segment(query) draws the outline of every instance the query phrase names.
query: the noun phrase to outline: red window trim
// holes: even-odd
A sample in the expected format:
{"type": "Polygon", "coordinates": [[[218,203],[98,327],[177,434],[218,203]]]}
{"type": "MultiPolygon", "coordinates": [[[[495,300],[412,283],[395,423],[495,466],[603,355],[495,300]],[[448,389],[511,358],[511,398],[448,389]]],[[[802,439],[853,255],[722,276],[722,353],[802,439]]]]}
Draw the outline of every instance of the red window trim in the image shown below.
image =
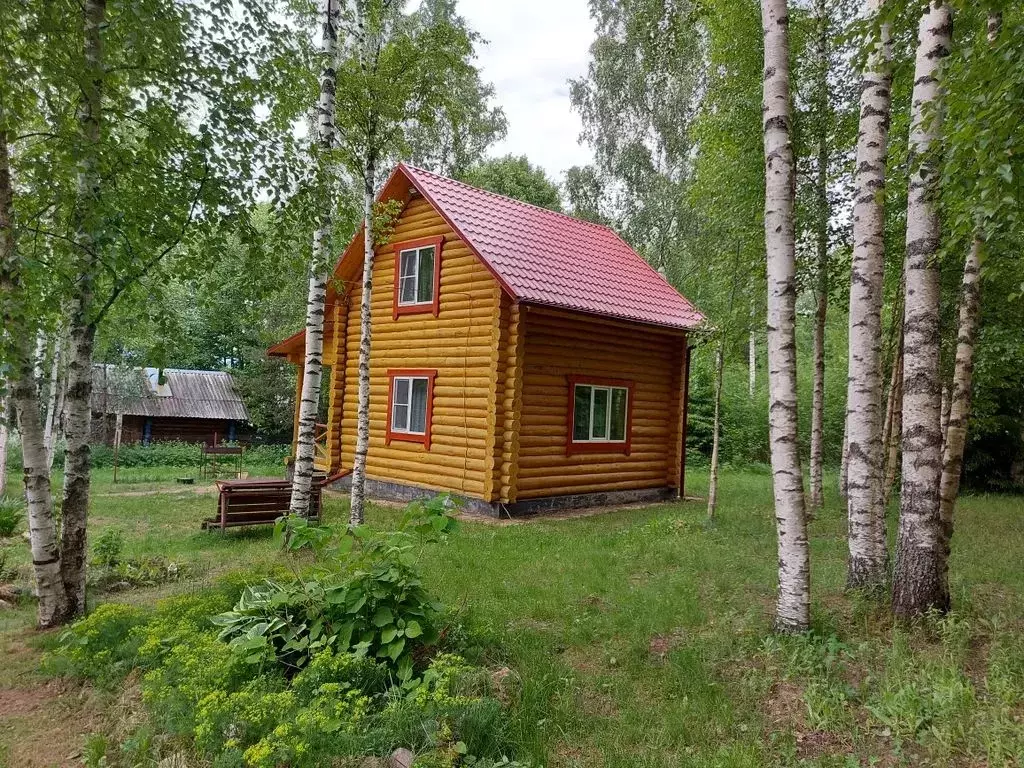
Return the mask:
{"type": "Polygon", "coordinates": [[[386,427],[386,445],[390,445],[392,441],[410,442],[423,444],[426,450],[430,450],[431,442],[434,381],[437,375],[437,369],[389,369],[387,373],[389,381],[386,427]],[[396,432],[392,430],[392,423],[394,382],[396,377],[415,377],[427,379],[427,397],[425,433],[421,435],[404,432],[396,432]]]}
{"type": "Polygon", "coordinates": [[[393,287],[393,319],[396,320],[402,315],[432,313],[436,318],[439,313],[441,258],[444,236],[436,236],[400,242],[393,245],[394,257],[395,261],[393,287]],[[402,251],[425,247],[435,246],[433,301],[424,303],[399,305],[399,293],[401,262],[400,255],[402,251]]]}
{"type": "Polygon", "coordinates": [[[635,381],[569,374],[567,378],[568,388],[566,451],[567,456],[583,453],[621,453],[628,456],[631,452],[635,381]],[[606,441],[584,441],[578,442],[574,440],[575,390],[577,384],[623,388],[627,389],[626,438],[624,442],[606,441]]]}

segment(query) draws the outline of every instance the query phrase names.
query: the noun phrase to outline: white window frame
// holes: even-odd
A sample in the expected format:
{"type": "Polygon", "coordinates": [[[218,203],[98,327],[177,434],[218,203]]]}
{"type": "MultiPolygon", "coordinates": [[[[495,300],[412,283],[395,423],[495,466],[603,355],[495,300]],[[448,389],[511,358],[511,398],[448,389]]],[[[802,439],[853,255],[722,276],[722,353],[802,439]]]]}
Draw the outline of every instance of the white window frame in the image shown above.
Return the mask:
{"type": "Polygon", "coordinates": [[[435,274],[438,268],[437,249],[434,244],[405,249],[399,252],[397,267],[398,271],[398,306],[418,306],[433,305],[435,298],[434,293],[436,289],[435,274]],[[432,252],[434,261],[433,266],[434,270],[431,274],[430,283],[431,296],[428,300],[420,301],[415,299],[419,293],[419,266],[422,253],[428,250],[432,252]],[[402,287],[405,277],[402,273],[403,256],[407,253],[415,253],[415,258],[413,262],[413,272],[411,276],[413,283],[413,293],[414,299],[410,301],[402,301],[402,287]]]}
{"type": "Polygon", "coordinates": [[[430,376],[396,376],[392,377],[391,410],[391,423],[390,432],[420,436],[425,436],[429,428],[428,420],[430,413],[430,376]],[[413,395],[413,382],[419,380],[425,382],[427,387],[427,395],[424,401],[424,431],[413,431],[410,426],[412,421],[412,415],[411,411],[413,395]],[[395,408],[400,405],[405,406],[407,417],[405,428],[399,428],[396,424],[395,408]],[[408,382],[408,400],[400,403],[398,399],[398,385],[400,381],[408,382]]]}
{"type": "Polygon", "coordinates": [[[573,385],[572,431],[571,436],[572,442],[581,444],[592,443],[603,443],[624,444],[628,441],[629,423],[629,401],[630,393],[628,387],[591,384],[584,382],[578,382],[573,385]],[[590,389],[589,430],[589,437],[581,439],[576,437],[575,409],[575,401],[577,390],[582,387],[590,389]],[[623,438],[614,440],[610,435],[613,399],[611,394],[616,390],[622,391],[625,397],[623,419],[624,427],[623,438]],[[605,423],[605,437],[594,437],[594,420],[595,398],[594,393],[598,390],[606,391],[608,395],[605,423]]]}

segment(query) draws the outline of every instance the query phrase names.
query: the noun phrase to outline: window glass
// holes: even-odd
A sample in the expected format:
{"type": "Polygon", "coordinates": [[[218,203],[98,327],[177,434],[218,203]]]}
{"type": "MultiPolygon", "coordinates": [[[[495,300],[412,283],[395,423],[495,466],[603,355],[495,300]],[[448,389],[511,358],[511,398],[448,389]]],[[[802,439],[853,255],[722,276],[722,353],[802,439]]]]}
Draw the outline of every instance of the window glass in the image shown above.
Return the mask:
{"type": "Polygon", "coordinates": [[[591,387],[583,385],[576,385],[574,399],[573,440],[582,441],[589,439],[590,429],[591,387]]]}
{"type": "Polygon", "coordinates": [[[410,380],[407,378],[395,378],[394,383],[394,399],[396,403],[408,404],[409,398],[409,394],[410,380]]]}
{"type": "Polygon", "coordinates": [[[419,258],[417,288],[415,302],[420,303],[428,303],[433,301],[434,287],[434,276],[435,250],[433,246],[427,248],[423,248],[418,251],[419,258]]]}
{"type": "Polygon", "coordinates": [[[609,397],[609,390],[604,388],[593,388],[592,426],[591,435],[592,439],[607,439],[608,435],[607,429],[609,397]]]}
{"type": "Polygon", "coordinates": [[[417,260],[417,252],[414,250],[403,251],[400,255],[400,269],[399,302],[404,304],[407,303],[414,303],[416,300],[417,260]]]}
{"type": "Polygon", "coordinates": [[[626,426],[627,400],[628,390],[623,388],[614,388],[611,392],[610,430],[609,439],[615,441],[624,441],[626,437],[626,426]]]}
{"type": "Polygon", "coordinates": [[[426,429],[428,390],[428,379],[421,377],[395,377],[393,384],[392,420],[391,427],[392,431],[426,435],[426,429]]]}
{"type": "Polygon", "coordinates": [[[392,431],[408,431],[408,416],[409,412],[408,405],[396,401],[393,406],[392,431]]]}
{"type": "Polygon", "coordinates": [[[425,434],[426,430],[427,395],[428,387],[428,383],[426,379],[420,378],[412,379],[412,395],[411,399],[409,431],[414,433],[425,434]]]}

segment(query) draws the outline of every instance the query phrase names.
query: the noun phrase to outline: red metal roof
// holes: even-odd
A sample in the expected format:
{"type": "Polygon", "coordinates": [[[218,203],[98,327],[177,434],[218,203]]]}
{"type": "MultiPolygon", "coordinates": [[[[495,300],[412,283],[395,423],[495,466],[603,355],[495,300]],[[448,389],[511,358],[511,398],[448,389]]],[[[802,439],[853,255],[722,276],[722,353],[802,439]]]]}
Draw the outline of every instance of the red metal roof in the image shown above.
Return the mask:
{"type": "Polygon", "coordinates": [[[403,173],[489,268],[514,299],[668,327],[692,328],[704,321],[702,314],[611,229],[512,199],[401,163],[395,173],[403,173]]]}

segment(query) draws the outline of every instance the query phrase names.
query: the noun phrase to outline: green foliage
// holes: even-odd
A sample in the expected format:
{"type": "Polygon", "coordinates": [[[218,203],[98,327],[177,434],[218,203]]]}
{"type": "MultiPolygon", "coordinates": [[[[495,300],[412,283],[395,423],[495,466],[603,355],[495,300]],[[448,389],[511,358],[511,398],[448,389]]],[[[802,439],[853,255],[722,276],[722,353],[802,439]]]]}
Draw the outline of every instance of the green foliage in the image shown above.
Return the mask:
{"type": "Polygon", "coordinates": [[[902,628],[894,628],[882,643],[868,641],[852,646],[841,641],[833,634],[810,634],[795,638],[769,638],[762,647],[769,656],[781,660],[786,676],[801,680],[808,723],[817,730],[842,734],[868,729],[883,730],[898,742],[917,742],[942,764],[964,755],[985,755],[988,764],[1005,764],[1024,749],[1024,739],[1015,720],[1015,710],[1024,700],[1021,685],[1024,669],[1018,659],[1019,639],[1007,643],[1004,635],[994,642],[986,671],[980,677],[969,672],[979,642],[986,642],[992,629],[956,613],[943,617],[931,616],[922,629],[934,638],[934,650],[922,653],[919,638],[902,628]],[[862,671],[879,655],[885,657],[882,674],[865,676],[862,671]],[[867,714],[867,723],[853,719],[857,707],[867,714]]]}
{"type": "Polygon", "coordinates": [[[116,603],[107,603],[99,606],[89,615],[73,625],[60,636],[58,653],[51,657],[49,661],[51,668],[58,672],[90,680],[96,684],[111,686],[121,679],[135,666],[142,639],[135,629],[144,626],[149,614],[144,608],[116,603]]]}
{"type": "Polygon", "coordinates": [[[111,568],[118,565],[121,561],[125,544],[124,533],[118,528],[107,528],[98,535],[92,545],[93,555],[93,564],[111,568]]]}
{"type": "MultiPolygon", "coordinates": [[[[347,590],[340,605],[345,621],[358,621],[375,633],[375,640],[346,645],[306,643],[304,662],[280,663],[294,648],[272,656],[274,662],[255,667],[248,655],[218,636],[222,617],[236,615],[254,593],[235,577],[204,591],[163,600],[148,609],[106,603],[65,632],[49,663],[52,671],[88,678],[108,687],[135,669],[141,670],[142,698],[150,717],[116,749],[107,737],[90,738],[88,756],[96,765],[119,764],[116,754],[133,755],[136,763],[160,761],[159,735],[189,742],[210,765],[241,768],[313,768],[341,759],[388,753],[401,745],[414,749],[423,765],[499,767],[515,768],[521,765],[505,758],[510,746],[502,705],[491,696],[491,675],[451,651],[433,655],[427,645],[442,621],[437,605],[428,600],[416,577],[411,547],[444,538],[454,527],[444,498],[413,504],[393,532],[377,534],[361,528],[351,533],[301,524],[281,525],[277,536],[288,557],[297,562],[312,550],[318,561],[301,580],[305,590],[319,580],[347,590]],[[350,598],[361,590],[366,604],[349,613],[350,598]],[[401,653],[390,653],[389,648],[400,635],[406,640],[401,653]],[[403,668],[413,669],[413,654],[417,676],[403,675],[403,668]]],[[[272,607],[285,622],[295,618],[281,603],[272,607]]],[[[466,632],[455,630],[448,639],[447,647],[466,632]]],[[[315,638],[309,631],[292,636],[315,638]]],[[[322,605],[325,616],[335,609],[322,605]]],[[[323,594],[340,594],[324,587],[323,594]]]]}
{"type": "Polygon", "coordinates": [[[5,496],[0,496],[0,538],[6,538],[15,535],[25,519],[25,502],[20,498],[5,496]]]}
{"type": "Polygon", "coordinates": [[[472,166],[459,175],[458,179],[474,186],[541,207],[556,211],[562,212],[561,196],[557,185],[550,180],[542,168],[532,165],[526,156],[507,155],[502,157],[485,159],[472,166]]]}
{"type": "Polygon", "coordinates": [[[426,592],[416,566],[415,546],[440,539],[455,528],[455,519],[446,514],[447,497],[440,496],[425,502],[413,502],[395,531],[377,535],[365,527],[338,529],[310,525],[304,520],[284,518],[276,525],[275,536],[290,553],[312,548],[322,559],[315,578],[298,577],[291,581],[270,581],[247,589],[233,610],[217,616],[213,623],[222,628],[220,636],[247,664],[280,666],[290,675],[306,666],[314,655],[326,649],[384,660],[403,683],[412,676],[416,651],[437,641],[442,607],[426,592]]]}

